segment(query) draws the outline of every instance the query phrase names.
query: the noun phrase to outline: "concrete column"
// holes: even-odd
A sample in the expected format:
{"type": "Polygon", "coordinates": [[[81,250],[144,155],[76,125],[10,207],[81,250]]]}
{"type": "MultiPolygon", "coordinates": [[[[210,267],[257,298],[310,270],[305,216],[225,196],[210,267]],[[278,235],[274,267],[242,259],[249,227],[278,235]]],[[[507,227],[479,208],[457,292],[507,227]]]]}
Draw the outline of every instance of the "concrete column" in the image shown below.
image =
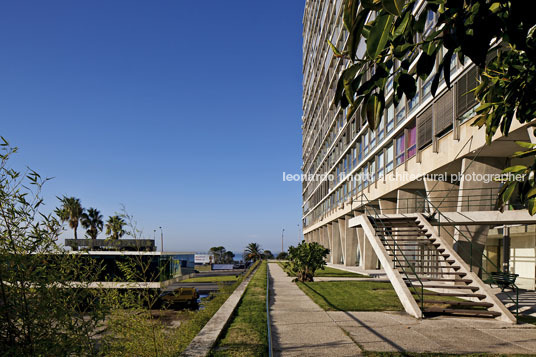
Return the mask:
{"type": "MultiPolygon", "coordinates": [[[[461,173],[465,174],[460,178],[460,189],[458,195],[458,202],[457,211],[461,212],[468,211],[487,211],[493,209],[493,200],[499,186],[499,182],[486,182],[473,179],[474,175],[485,174],[498,174],[503,171],[496,166],[500,167],[500,163],[490,161],[484,162],[473,161],[465,158],[462,161],[461,173]],[[471,175],[471,179],[467,180],[467,175],[471,175]]],[[[457,241],[454,246],[457,252],[462,258],[467,263],[474,266],[478,275],[481,276],[482,259],[483,253],[487,238],[489,227],[482,225],[480,226],[459,226],[459,231],[455,231],[454,238],[457,241]]]]}
{"type": "MultiPolygon", "coordinates": [[[[428,211],[432,213],[435,209],[439,209],[440,212],[449,212],[456,211],[458,194],[459,190],[457,185],[448,182],[429,179],[425,178],[424,183],[427,197],[429,201],[434,207],[428,207],[428,211]]],[[[453,239],[455,230],[454,227],[440,227],[439,234],[452,246],[453,244],[453,239]]]]}
{"type": "Polygon", "coordinates": [[[331,249],[330,250],[330,254],[327,257],[328,261],[332,263],[333,258],[333,253],[332,234],[332,227],[331,229],[332,224],[330,223],[328,223],[328,224],[324,226],[324,235],[327,242],[327,248],[331,249]]]}
{"type": "Polygon", "coordinates": [[[336,264],[340,264],[342,259],[341,248],[340,234],[338,220],[335,220],[331,225],[331,238],[332,246],[331,263],[336,264]]]}
{"type": "Polygon", "coordinates": [[[358,241],[357,237],[357,233],[355,228],[351,228],[348,226],[349,220],[353,216],[346,216],[344,227],[344,234],[345,238],[343,247],[344,263],[345,266],[356,266],[357,262],[358,241]]]}
{"type": "Polygon", "coordinates": [[[341,256],[343,264],[345,264],[346,260],[346,252],[345,248],[346,244],[346,229],[345,224],[346,226],[346,221],[345,217],[341,217],[343,218],[338,219],[338,228],[340,240],[339,242],[341,249],[341,256]]]}
{"type": "MultiPolygon", "coordinates": [[[[359,266],[365,269],[376,269],[378,263],[378,259],[370,242],[366,236],[362,228],[356,228],[356,235],[358,243],[360,254],[360,262],[359,266]]],[[[358,216],[362,213],[356,213],[355,216],[358,216]]]]}

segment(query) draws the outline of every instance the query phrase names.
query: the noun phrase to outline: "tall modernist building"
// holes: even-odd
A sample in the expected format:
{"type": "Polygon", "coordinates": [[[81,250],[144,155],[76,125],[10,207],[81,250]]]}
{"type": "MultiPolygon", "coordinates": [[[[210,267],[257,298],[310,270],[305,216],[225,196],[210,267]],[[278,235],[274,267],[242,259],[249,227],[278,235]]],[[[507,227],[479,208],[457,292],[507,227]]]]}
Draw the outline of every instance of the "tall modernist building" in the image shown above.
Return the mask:
{"type": "MultiPolygon", "coordinates": [[[[349,61],[334,56],[327,43],[328,39],[339,48],[343,48],[348,35],[342,20],[342,0],[307,0],[303,18],[303,112],[302,123],[303,173],[313,179],[303,181],[303,225],[305,241],[316,241],[330,248],[329,262],[371,269],[409,259],[406,271],[397,270],[399,275],[418,274],[415,269],[425,270],[425,266],[439,265],[440,278],[447,280],[463,279],[464,275],[450,265],[450,258],[456,257],[463,260],[462,264],[484,281],[494,272],[507,270],[518,275],[516,283],[520,288],[535,289],[536,235],[533,222],[524,210],[500,212],[495,210],[495,199],[500,183],[489,179],[508,166],[519,163],[508,158],[520,148],[513,142],[519,140],[536,142],[531,130],[515,122],[508,137],[497,134],[490,145],[486,145],[484,131],[471,125],[476,102],[471,90],[478,84],[478,70],[468,63],[460,63],[455,57],[450,65],[452,86],[449,90],[444,82],[440,84],[435,97],[430,94],[432,76],[418,83],[418,94],[411,100],[403,99],[396,107],[392,102],[392,93],[387,95],[385,114],[377,130],[370,130],[366,121],[357,114],[347,120],[345,110],[334,104],[334,94],[338,78],[349,61]],[[399,233],[407,230],[416,233],[414,238],[431,238],[426,244],[411,242],[409,233],[399,233]],[[382,239],[388,236],[394,240],[398,237],[398,244],[390,248],[382,239]],[[365,223],[358,221],[361,216],[369,217],[365,223]],[[404,256],[399,258],[396,251],[397,246],[404,256]]],[[[426,25],[429,31],[434,27],[435,15],[430,12],[426,25]]],[[[510,209],[520,208],[513,199],[509,204],[510,209]]],[[[357,54],[363,54],[365,45],[363,40],[357,54]]],[[[408,277],[422,281],[426,276],[408,277]]]]}

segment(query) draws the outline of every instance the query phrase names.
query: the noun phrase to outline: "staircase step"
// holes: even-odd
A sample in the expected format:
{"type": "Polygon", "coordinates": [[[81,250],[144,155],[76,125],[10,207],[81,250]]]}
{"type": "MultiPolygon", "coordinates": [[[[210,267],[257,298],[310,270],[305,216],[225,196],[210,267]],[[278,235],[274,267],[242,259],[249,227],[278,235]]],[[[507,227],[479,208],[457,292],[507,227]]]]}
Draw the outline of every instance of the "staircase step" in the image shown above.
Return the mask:
{"type": "Polygon", "coordinates": [[[496,317],[501,315],[501,313],[493,311],[483,310],[460,309],[441,308],[433,307],[425,307],[423,312],[428,313],[436,313],[449,314],[466,315],[477,316],[496,317]]]}
{"type": "MultiPolygon", "coordinates": [[[[461,269],[460,268],[460,266],[446,265],[439,265],[435,264],[437,265],[427,265],[426,268],[447,268],[457,270],[461,269]]],[[[398,265],[394,267],[397,268],[410,268],[410,266],[405,264],[401,265],[397,264],[398,265]]],[[[413,264],[412,267],[414,267],[413,264]]]]}
{"type": "MultiPolygon", "coordinates": [[[[485,302],[465,301],[443,300],[429,300],[425,299],[424,302],[426,304],[444,304],[460,306],[470,306],[487,307],[491,307],[494,305],[491,303],[485,302]]],[[[417,297],[416,301],[419,302],[422,300],[418,298],[417,297]]]]}
{"type": "Polygon", "coordinates": [[[430,291],[426,291],[422,294],[424,295],[441,296],[461,297],[476,298],[477,298],[481,300],[487,297],[483,294],[469,293],[464,293],[460,292],[452,293],[436,292],[430,291]]]}
{"type": "MultiPolygon", "coordinates": [[[[463,272],[440,272],[442,271],[435,272],[431,272],[417,271],[414,273],[418,274],[431,275],[453,275],[466,276],[467,274],[463,272]]],[[[407,274],[410,275],[414,275],[412,272],[411,274],[407,274]]]]}
{"type": "MultiPolygon", "coordinates": [[[[432,281],[451,282],[462,282],[468,284],[472,283],[474,281],[470,279],[455,279],[439,278],[419,277],[421,281],[432,281]]],[[[418,279],[416,278],[409,278],[409,280],[414,281],[418,281],[418,279]]]]}
{"type": "Polygon", "coordinates": [[[447,289],[461,289],[474,291],[478,291],[479,289],[478,287],[469,285],[456,285],[438,284],[434,284],[432,285],[424,285],[424,288],[428,288],[447,289]]]}
{"type": "Polygon", "coordinates": [[[390,234],[386,234],[382,232],[377,232],[377,235],[381,237],[390,237],[394,238],[399,237],[432,237],[432,234],[426,233],[418,233],[420,232],[412,233],[402,233],[394,232],[390,234]]]}
{"type": "Polygon", "coordinates": [[[400,226],[396,226],[394,227],[389,225],[389,222],[388,224],[382,225],[380,224],[376,226],[373,227],[376,229],[382,229],[386,228],[393,229],[393,228],[397,230],[403,231],[408,229],[411,230],[416,229],[427,230],[425,229],[424,229],[424,225],[416,225],[400,226]]]}
{"type": "Polygon", "coordinates": [[[383,237],[382,239],[386,241],[408,242],[414,242],[431,243],[437,239],[434,238],[421,238],[417,237],[413,238],[400,238],[394,239],[390,237],[383,237]]]}

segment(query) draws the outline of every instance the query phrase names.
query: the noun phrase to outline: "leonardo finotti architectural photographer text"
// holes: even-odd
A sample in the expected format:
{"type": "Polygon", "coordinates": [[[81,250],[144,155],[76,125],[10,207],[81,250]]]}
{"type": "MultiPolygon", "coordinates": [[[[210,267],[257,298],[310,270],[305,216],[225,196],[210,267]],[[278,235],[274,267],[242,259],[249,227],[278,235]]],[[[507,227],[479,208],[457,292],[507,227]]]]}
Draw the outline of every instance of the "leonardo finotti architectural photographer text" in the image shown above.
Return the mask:
{"type": "MultiPolygon", "coordinates": [[[[446,173],[436,174],[419,175],[406,172],[378,177],[385,178],[386,181],[419,181],[425,179],[454,182],[461,181],[461,180],[487,183],[494,182],[517,181],[524,181],[525,174],[504,173],[498,174],[460,173],[450,174],[446,173]]],[[[368,181],[373,181],[377,178],[373,175],[368,173],[362,173],[349,175],[343,172],[339,174],[339,179],[336,180],[337,175],[333,174],[292,174],[283,172],[283,181],[288,182],[319,181],[337,181],[338,182],[343,180],[348,181],[354,180],[363,182],[368,181]]]]}

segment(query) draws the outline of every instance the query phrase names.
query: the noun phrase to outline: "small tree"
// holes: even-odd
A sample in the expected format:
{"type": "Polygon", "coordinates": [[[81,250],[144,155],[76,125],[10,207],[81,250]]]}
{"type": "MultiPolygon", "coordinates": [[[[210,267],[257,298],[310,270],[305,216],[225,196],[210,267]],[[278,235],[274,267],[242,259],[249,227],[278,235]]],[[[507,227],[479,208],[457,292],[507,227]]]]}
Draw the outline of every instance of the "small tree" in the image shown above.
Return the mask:
{"type": "Polygon", "coordinates": [[[288,259],[288,253],[286,252],[281,252],[277,255],[276,259],[280,260],[284,260],[288,259]]]}
{"type": "Polygon", "coordinates": [[[116,216],[110,216],[106,224],[106,234],[112,239],[116,240],[120,238],[126,233],[124,229],[124,227],[126,223],[123,218],[118,215],[114,215],[116,216]]]}
{"type": "Polygon", "coordinates": [[[77,230],[79,223],[81,217],[82,217],[84,210],[81,204],[80,199],[73,197],[69,197],[63,196],[62,198],[58,198],[62,205],[59,209],[58,207],[55,212],[58,216],[62,222],[68,222],[70,228],[72,228],[74,232],[74,239],[77,240],[77,230]]]}
{"type": "Polygon", "coordinates": [[[70,254],[57,244],[58,237],[61,232],[61,225],[54,216],[45,214],[41,211],[43,201],[40,195],[41,187],[47,181],[31,170],[25,175],[12,169],[8,165],[9,158],[16,150],[0,137],[3,142],[0,146],[0,336],[1,354],[7,356],[75,356],[94,355],[98,352],[94,349],[96,328],[104,319],[106,311],[97,289],[89,289],[89,284],[96,281],[101,269],[93,260],[86,260],[82,254],[70,254]]]}
{"type": "Polygon", "coordinates": [[[330,250],[315,242],[308,243],[303,240],[297,247],[291,246],[289,248],[288,258],[290,262],[290,268],[296,275],[298,281],[305,282],[312,282],[316,270],[323,269],[326,265],[325,257],[329,254],[330,250]]]}
{"type": "Polygon", "coordinates": [[[269,250],[264,250],[263,255],[265,260],[266,259],[274,259],[274,257],[273,253],[269,250]]]}
{"type": "Polygon", "coordinates": [[[258,243],[249,243],[245,250],[246,255],[245,259],[247,260],[245,261],[256,261],[262,259],[262,253],[263,251],[261,247],[258,243]]]}
{"type": "Polygon", "coordinates": [[[86,233],[91,239],[97,239],[98,234],[103,230],[103,218],[99,210],[93,208],[89,208],[86,212],[82,213],[81,218],[81,223],[83,227],[87,230],[86,233]]]}
{"type": "Polygon", "coordinates": [[[222,246],[218,246],[216,247],[211,247],[209,251],[214,257],[214,263],[219,264],[223,263],[224,258],[226,251],[226,249],[222,246]]]}

